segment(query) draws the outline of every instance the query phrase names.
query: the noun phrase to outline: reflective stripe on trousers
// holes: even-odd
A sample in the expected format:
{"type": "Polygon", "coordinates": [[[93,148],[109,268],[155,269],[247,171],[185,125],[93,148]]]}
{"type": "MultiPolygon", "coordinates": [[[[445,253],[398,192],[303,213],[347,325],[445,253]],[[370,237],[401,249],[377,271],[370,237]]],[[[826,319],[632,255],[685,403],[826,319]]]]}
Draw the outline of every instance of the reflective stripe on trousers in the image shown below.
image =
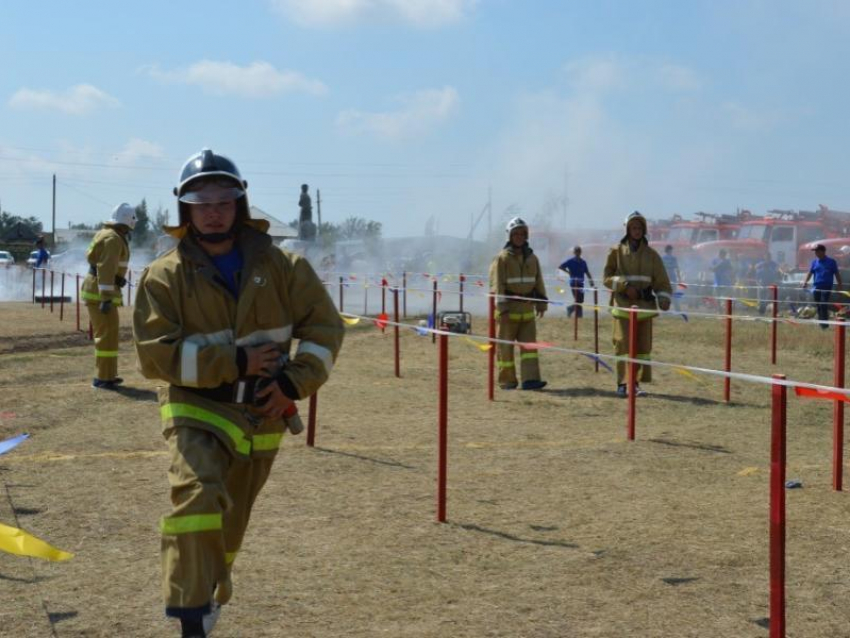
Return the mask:
{"type": "Polygon", "coordinates": [[[218,603],[226,603],[232,592],[230,570],[242,543],[253,504],[266,481],[274,461],[274,456],[248,458],[234,457],[212,432],[191,427],[179,426],[166,431],[170,460],[169,479],[173,511],[161,522],[162,540],[163,591],[167,615],[179,617],[181,610],[202,609],[210,603],[214,587],[218,603]]]}

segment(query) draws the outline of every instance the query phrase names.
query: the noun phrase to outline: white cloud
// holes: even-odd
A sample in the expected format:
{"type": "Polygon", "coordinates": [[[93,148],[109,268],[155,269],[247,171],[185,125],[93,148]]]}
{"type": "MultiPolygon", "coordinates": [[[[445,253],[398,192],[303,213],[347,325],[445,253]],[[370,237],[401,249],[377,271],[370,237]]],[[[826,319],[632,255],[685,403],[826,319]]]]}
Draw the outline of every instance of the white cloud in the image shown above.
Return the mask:
{"type": "Polygon", "coordinates": [[[273,10],[303,26],[328,26],[361,22],[402,22],[423,28],[437,27],[458,22],[471,12],[479,0],[270,0],[273,10]]]}
{"type": "Polygon", "coordinates": [[[10,98],[9,103],[10,107],[23,109],[34,108],[59,111],[73,115],[84,115],[102,107],[115,107],[121,105],[118,100],[96,87],[89,84],[81,84],[72,87],[61,93],[48,90],[35,90],[27,88],[20,89],[10,98]]]}
{"type": "Polygon", "coordinates": [[[599,93],[624,88],[628,83],[630,75],[630,64],[612,55],[597,57],[590,57],[572,61],[566,65],[566,69],[576,92],[581,93],[599,93]]]}
{"type": "Polygon", "coordinates": [[[155,67],[147,67],[146,72],[157,80],[198,86],[207,93],[218,95],[232,94],[250,98],[262,98],[285,92],[297,92],[320,95],[327,93],[327,87],[320,81],[308,78],[297,72],[288,70],[278,70],[268,62],[256,61],[246,66],[241,66],[228,62],[202,60],[184,68],[171,71],[162,71],[155,67]]]}
{"type": "Polygon", "coordinates": [[[399,139],[413,136],[425,131],[450,117],[458,109],[459,95],[453,87],[447,86],[440,89],[421,90],[411,94],[399,96],[400,108],[394,111],[376,112],[365,112],[354,110],[348,110],[340,113],[337,118],[337,126],[346,131],[371,133],[387,139],[399,139]]]}
{"type": "Polygon", "coordinates": [[[162,147],[152,142],[137,138],[131,138],[125,145],[114,157],[114,161],[117,165],[126,166],[135,164],[140,160],[157,160],[164,159],[164,155],[162,147]]]}
{"type": "Polygon", "coordinates": [[[694,70],[682,65],[670,64],[665,64],[657,69],[657,77],[662,86],[671,90],[688,92],[701,90],[703,84],[700,78],[694,70]]]}
{"type": "Polygon", "coordinates": [[[778,125],[782,121],[782,117],[776,110],[753,109],[735,101],[727,101],[720,106],[721,110],[728,118],[733,127],[743,130],[756,132],[769,130],[778,125]]]}

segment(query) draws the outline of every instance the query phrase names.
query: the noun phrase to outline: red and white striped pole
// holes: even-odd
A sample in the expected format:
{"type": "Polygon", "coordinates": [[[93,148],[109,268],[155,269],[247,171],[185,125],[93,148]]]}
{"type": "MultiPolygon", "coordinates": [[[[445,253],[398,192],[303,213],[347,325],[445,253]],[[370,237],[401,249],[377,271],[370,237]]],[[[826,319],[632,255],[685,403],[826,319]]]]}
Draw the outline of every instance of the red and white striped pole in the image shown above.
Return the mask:
{"type": "Polygon", "coordinates": [[[637,320],[638,306],[632,306],[629,314],[628,337],[628,350],[630,361],[628,365],[628,388],[627,433],[627,439],[632,442],[635,438],[636,405],[637,365],[635,361],[637,354],[637,320]]]}
{"type": "MultiPolygon", "coordinates": [[[[786,517],[785,485],[786,465],[786,427],[787,389],[784,385],[772,384],[771,462],[770,469],[770,587],[769,630],[770,638],[785,638],[785,545],[786,533],[785,529],[786,517]]],[[[784,380],[786,375],[774,374],[773,379],[784,380]]]]}
{"type": "MultiPolygon", "coordinates": [[[[725,321],[726,325],[725,340],[725,352],[724,371],[731,372],[732,335],[732,298],[726,299],[726,317],[725,321]]],[[[730,403],[731,387],[731,378],[728,376],[724,376],[724,401],[730,403]]]]}
{"type": "MultiPolygon", "coordinates": [[[[843,488],[843,456],[844,434],[844,401],[834,401],[833,414],[833,489],[840,492],[843,488]]],[[[834,369],[834,380],[833,385],[838,388],[843,388],[845,383],[845,357],[846,327],[843,321],[835,326],[834,369]]]]}
{"type": "Polygon", "coordinates": [[[439,368],[438,391],[439,398],[438,409],[438,482],[437,505],[437,522],[446,522],[447,461],[447,411],[448,389],[447,383],[448,371],[448,336],[442,333],[439,337],[439,368]]]}
{"type": "Polygon", "coordinates": [[[488,297],[489,304],[488,317],[488,335],[491,340],[488,352],[488,400],[494,401],[494,395],[495,375],[494,370],[497,344],[492,341],[496,337],[495,318],[495,298],[491,293],[488,297]]]}

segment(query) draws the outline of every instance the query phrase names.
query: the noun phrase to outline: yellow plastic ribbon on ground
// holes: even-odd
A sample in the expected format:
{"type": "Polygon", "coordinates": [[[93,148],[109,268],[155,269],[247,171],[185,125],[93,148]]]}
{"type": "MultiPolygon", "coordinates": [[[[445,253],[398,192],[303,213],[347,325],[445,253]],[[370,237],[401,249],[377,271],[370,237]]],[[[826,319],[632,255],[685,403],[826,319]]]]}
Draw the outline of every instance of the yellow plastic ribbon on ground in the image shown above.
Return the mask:
{"type": "Polygon", "coordinates": [[[343,321],[348,325],[355,325],[359,323],[360,319],[356,317],[348,317],[342,316],[343,321]]]}
{"type": "Polygon", "coordinates": [[[465,341],[473,345],[483,352],[486,352],[492,348],[492,344],[484,344],[480,343],[473,339],[469,337],[464,337],[464,341],[465,341]]]}
{"type": "Polygon", "coordinates": [[[51,561],[64,561],[72,558],[73,554],[58,549],[22,530],[0,524],[0,551],[22,556],[28,556],[51,561]]]}
{"type": "Polygon", "coordinates": [[[747,299],[739,299],[740,302],[745,305],[749,307],[757,307],[759,304],[759,302],[755,300],[747,299]]]}
{"type": "Polygon", "coordinates": [[[707,382],[703,379],[689,370],[682,368],[675,367],[673,370],[678,373],[706,387],[707,382]]]}

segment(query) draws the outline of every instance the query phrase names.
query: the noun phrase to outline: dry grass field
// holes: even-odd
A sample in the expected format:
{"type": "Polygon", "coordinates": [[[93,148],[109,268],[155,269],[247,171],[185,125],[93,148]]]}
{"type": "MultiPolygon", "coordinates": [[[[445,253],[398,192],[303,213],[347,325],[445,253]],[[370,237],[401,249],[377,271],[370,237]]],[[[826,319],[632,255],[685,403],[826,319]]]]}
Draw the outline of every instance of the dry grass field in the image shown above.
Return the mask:
{"type": "MultiPolygon", "coordinates": [[[[768,608],[768,494],[770,395],[768,386],[733,382],[732,404],[723,404],[721,379],[697,380],[663,369],[638,404],[637,441],[625,441],[625,401],[616,398],[611,375],[580,356],[542,352],[542,368],[550,386],[542,393],[500,392],[493,403],[486,400],[486,354],[457,338],[450,345],[448,524],[435,523],[437,348],[409,330],[402,335],[402,379],[393,376],[391,335],[363,324],[350,328],[332,380],[320,391],[316,448],[307,448],[303,435],[286,439],[269,483],[259,499],[244,547],[235,564],[235,593],[214,634],[221,637],[392,638],[766,637],[768,608]]],[[[69,322],[27,303],[0,303],[0,439],[28,431],[33,437],[0,459],[0,522],[22,528],[76,555],[70,562],[48,563],[0,553],[0,635],[12,637],[167,637],[180,633],[163,618],[159,592],[158,519],[168,511],[165,446],[160,434],[154,383],[139,377],[129,332],[130,310],[123,308],[120,369],[127,382],[120,392],[96,391],[89,386],[93,370],[92,346],[69,322]]],[[[788,477],[802,479],[804,488],[787,491],[788,636],[818,638],[850,637],[850,496],[831,490],[831,404],[789,397],[788,477]]],[[[735,323],[733,369],[760,374],[782,372],[795,379],[827,384],[832,380],[832,334],[809,326],[781,326],[779,366],[769,366],[767,325],[735,323]]],[[[722,321],[664,319],[655,324],[656,359],[715,368],[722,366],[722,321]]],[[[572,331],[560,311],[542,323],[541,339],[572,346],[572,331]]],[[[589,349],[592,323],[585,319],[577,346],[589,349]]],[[[610,351],[609,324],[602,319],[602,352],[610,351]]]]}

